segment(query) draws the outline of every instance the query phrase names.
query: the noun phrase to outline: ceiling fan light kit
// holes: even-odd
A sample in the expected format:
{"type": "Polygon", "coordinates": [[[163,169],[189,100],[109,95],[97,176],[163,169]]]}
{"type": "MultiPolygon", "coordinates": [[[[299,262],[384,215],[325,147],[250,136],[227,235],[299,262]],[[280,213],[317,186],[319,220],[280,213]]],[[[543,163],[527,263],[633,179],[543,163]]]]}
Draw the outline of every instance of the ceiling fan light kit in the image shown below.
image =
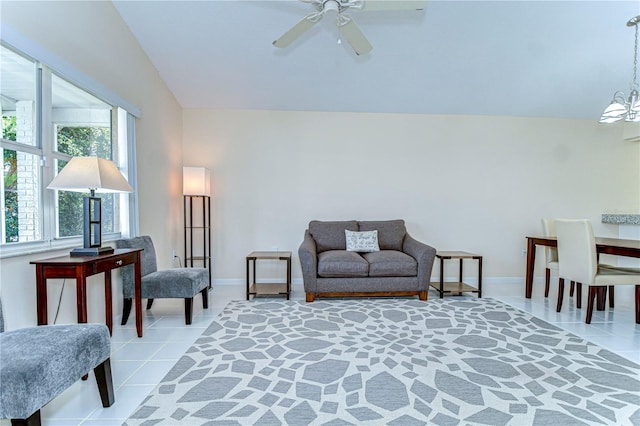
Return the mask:
{"type": "Polygon", "coordinates": [[[365,11],[374,10],[406,10],[411,9],[422,10],[427,0],[299,0],[302,2],[311,4],[315,11],[307,15],[279,38],[273,42],[274,47],[284,48],[300,37],[322,19],[328,13],[335,14],[336,24],[342,38],[347,41],[357,55],[363,55],[368,53],[372,50],[372,46],[360,29],[350,16],[345,13],[348,9],[361,9],[365,11]]]}
{"type": "Polygon", "coordinates": [[[638,33],[638,25],[640,22],[640,14],[630,19],[627,23],[627,27],[634,27],[635,33],[633,72],[633,76],[630,85],[630,92],[627,98],[624,92],[620,91],[615,92],[612,100],[603,113],[599,121],[606,124],[614,123],[623,119],[628,122],[640,122],[640,97],[638,89],[637,76],[637,69],[638,33]]]}

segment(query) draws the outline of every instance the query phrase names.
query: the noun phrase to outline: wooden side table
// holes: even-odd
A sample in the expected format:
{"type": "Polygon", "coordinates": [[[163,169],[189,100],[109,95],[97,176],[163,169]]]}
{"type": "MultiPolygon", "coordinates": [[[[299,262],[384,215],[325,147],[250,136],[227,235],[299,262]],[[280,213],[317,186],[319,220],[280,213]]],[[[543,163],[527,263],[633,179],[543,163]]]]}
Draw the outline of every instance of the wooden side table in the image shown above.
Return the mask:
{"type": "Polygon", "coordinates": [[[482,256],[477,254],[460,251],[438,251],[436,254],[436,258],[440,259],[440,278],[439,282],[431,282],[430,284],[438,291],[440,298],[443,298],[444,294],[448,293],[461,295],[465,292],[469,292],[478,293],[478,297],[481,298],[482,292],[482,256]],[[478,284],[477,288],[469,285],[463,282],[463,261],[466,259],[471,259],[478,260],[478,284]],[[459,282],[444,282],[444,260],[459,259],[459,282]]]}
{"type": "Polygon", "coordinates": [[[250,296],[265,295],[284,296],[289,300],[291,289],[291,251],[284,252],[278,251],[255,251],[246,256],[246,299],[249,300],[250,296]],[[279,260],[286,261],[286,283],[256,283],[256,260],[279,260]],[[251,264],[254,267],[251,275],[251,264]]]}

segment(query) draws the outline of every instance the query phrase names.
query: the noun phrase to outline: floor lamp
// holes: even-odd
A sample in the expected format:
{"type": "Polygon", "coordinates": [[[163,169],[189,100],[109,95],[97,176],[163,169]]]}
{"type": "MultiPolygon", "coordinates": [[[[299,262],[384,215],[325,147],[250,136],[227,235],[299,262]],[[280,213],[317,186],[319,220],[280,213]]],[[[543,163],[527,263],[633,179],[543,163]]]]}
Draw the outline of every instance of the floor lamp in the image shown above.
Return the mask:
{"type": "Polygon", "coordinates": [[[92,156],[90,157],[73,157],[57,175],[47,187],[49,189],[83,192],[89,190],[90,195],[83,197],[83,247],[74,249],[70,252],[70,256],[95,256],[108,253],[113,253],[114,249],[110,247],[102,247],[101,228],[101,198],[95,196],[96,192],[106,193],[115,192],[133,192],[133,190],[115,164],[109,160],[92,156]]]}

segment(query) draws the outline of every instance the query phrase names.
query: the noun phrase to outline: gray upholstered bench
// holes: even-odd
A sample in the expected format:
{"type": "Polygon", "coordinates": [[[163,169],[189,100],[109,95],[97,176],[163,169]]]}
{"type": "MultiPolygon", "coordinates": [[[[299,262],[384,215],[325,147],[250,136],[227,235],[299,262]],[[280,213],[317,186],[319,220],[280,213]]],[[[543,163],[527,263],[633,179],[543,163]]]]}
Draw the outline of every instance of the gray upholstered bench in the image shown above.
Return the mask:
{"type": "Polygon", "coordinates": [[[81,324],[38,326],[4,332],[4,320],[0,303],[0,418],[12,419],[12,425],[39,425],[41,408],[93,369],[95,374],[103,406],[108,407],[115,403],[110,364],[110,338],[108,328],[102,324],[81,324]]]}

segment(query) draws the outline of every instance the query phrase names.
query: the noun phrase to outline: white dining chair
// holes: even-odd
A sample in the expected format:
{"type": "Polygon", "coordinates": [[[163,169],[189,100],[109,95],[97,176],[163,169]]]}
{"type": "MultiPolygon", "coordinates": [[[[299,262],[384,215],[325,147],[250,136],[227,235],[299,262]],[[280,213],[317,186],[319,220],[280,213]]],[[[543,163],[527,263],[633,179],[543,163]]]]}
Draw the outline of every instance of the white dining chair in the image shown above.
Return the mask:
{"type": "MultiPolygon", "coordinates": [[[[545,297],[548,297],[550,286],[550,280],[552,272],[556,275],[558,275],[558,299],[556,308],[556,312],[560,312],[562,307],[564,291],[564,279],[559,274],[559,264],[557,248],[554,247],[544,246],[545,254],[545,297]]],[[[543,233],[545,237],[556,237],[555,223],[555,219],[543,218],[542,221],[543,233]]],[[[582,293],[581,292],[581,285],[579,282],[577,286],[576,304],[577,308],[581,308],[582,293]]],[[[574,297],[575,281],[571,281],[570,286],[570,296],[574,297]]]]}
{"type": "Polygon", "coordinates": [[[556,219],[555,224],[558,244],[559,274],[562,278],[589,285],[587,304],[586,323],[590,324],[592,319],[594,300],[598,297],[600,304],[604,309],[604,302],[607,286],[624,285],[635,285],[635,322],[640,324],[640,269],[636,268],[619,267],[598,263],[596,245],[592,225],[588,220],[580,219],[556,219]]]}

